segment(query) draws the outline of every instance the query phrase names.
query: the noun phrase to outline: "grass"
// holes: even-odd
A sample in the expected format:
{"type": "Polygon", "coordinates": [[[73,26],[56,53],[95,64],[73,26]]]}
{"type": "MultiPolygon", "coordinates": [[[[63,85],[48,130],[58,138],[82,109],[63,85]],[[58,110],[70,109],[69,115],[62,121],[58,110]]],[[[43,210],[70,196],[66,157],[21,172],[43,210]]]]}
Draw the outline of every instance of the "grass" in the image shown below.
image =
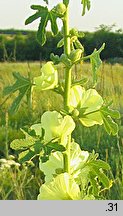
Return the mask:
{"type": "MultiPolygon", "coordinates": [[[[120,127],[119,136],[117,137],[111,137],[104,131],[103,127],[97,127],[87,128],[83,127],[78,124],[73,134],[73,136],[80,145],[82,149],[92,151],[93,149],[97,152],[99,152],[99,157],[104,160],[108,162],[111,166],[114,177],[114,185],[112,189],[105,195],[106,199],[123,199],[123,130],[123,66],[117,64],[113,66],[103,63],[98,72],[98,82],[96,87],[98,91],[103,97],[103,98],[109,102],[112,100],[112,107],[118,109],[121,114],[121,119],[118,123],[120,127]]],[[[40,118],[43,112],[47,110],[60,110],[63,106],[62,96],[56,95],[53,91],[46,92],[37,92],[33,93],[33,117],[31,120],[28,111],[26,101],[26,97],[23,102],[18,111],[14,116],[9,116],[8,125],[8,148],[10,143],[13,139],[22,137],[22,132],[21,134],[20,128],[26,125],[31,125],[32,123],[36,123],[40,121],[40,118]]],[[[3,179],[3,174],[0,175],[1,186],[0,189],[0,199],[36,199],[40,182],[41,177],[41,173],[37,173],[38,167],[33,169],[29,167],[27,174],[26,174],[24,182],[20,189],[20,182],[22,181],[24,172],[25,172],[25,167],[21,167],[18,171],[12,169],[11,172],[5,171],[3,179]],[[7,193],[10,191],[9,195],[7,193]]],[[[34,62],[30,63],[0,63],[0,104],[4,104],[0,108],[0,157],[5,157],[6,129],[6,114],[7,110],[15,96],[15,94],[4,103],[5,98],[3,98],[2,93],[3,88],[7,85],[11,85],[14,81],[13,79],[12,72],[19,72],[27,77],[29,72],[32,77],[40,74],[40,70],[43,63],[38,62],[34,62]]],[[[91,68],[90,64],[86,63],[86,64],[76,66],[73,70],[73,79],[81,79],[86,77],[89,79],[86,88],[93,87],[91,68]]],[[[63,78],[63,73],[64,69],[63,66],[59,66],[59,74],[61,81],[63,78]]],[[[9,153],[14,154],[9,148],[9,153]]]]}

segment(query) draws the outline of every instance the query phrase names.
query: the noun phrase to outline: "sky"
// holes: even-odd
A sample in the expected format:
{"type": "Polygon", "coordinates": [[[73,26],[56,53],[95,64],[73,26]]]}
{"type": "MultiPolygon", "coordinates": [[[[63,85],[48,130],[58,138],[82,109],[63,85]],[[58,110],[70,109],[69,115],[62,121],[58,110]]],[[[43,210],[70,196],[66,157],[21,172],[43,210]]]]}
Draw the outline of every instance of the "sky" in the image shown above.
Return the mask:
{"type": "MultiPolygon", "coordinates": [[[[94,31],[96,27],[97,27],[102,24],[107,25],[109,25],[116,24],[117,28],[117,29],[122,28],[123,30],[123,0],[91,0],[91,9],[83,18],[81,15],[82,8],[81,4],[81,0],[70,0],[70,26],[72,27],[76,27],[80,30],[85,31],[94,31]]],[[[33,14],[33,10],[30,9],[30,5],[35,4],[42,4],[44,0],[0,0],[0,29],[5,29],[9,28],[20,29],[36,30],[39,22],[37,21],[27,26],[26,27],[24,23],[26,19],[29,16],[33,14]]],[[[59,0],[49,0],[50,4],[50,8],[51,7],[57,3],[62,2],[59,0]]],[[[60,27],[61,27],[61,23],[59,22],[60,27]]]]}

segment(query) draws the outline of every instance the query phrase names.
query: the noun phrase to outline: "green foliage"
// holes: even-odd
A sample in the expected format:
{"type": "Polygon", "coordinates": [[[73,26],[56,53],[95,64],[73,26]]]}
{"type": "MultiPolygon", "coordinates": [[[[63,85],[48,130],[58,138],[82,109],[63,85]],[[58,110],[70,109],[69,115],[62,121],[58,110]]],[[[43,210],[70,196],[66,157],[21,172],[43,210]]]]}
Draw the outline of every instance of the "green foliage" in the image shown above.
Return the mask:
{"type": "Polygon", "coordinates": [[[114,135],[114,136],[118,134],[118,125],[112,120],[115,119],[120,119],[120,113],[118,111],[110,109],[109,107],[103,107],[101,110],[101,114],[103,119],[104,125],[104,126],[106,130],[109,135],[114,135]]]}
{"type": "MultiPolygon", "coordinates": [[[[28,24],[39,18],[41,18],[37,35],[38,40],[43,46],[46,41],[46,27],[49,20],[51,23],[51,30],[54,35],[58,34],[57,18],[60,18],[63,23],[63,39],[58,43],[58,47],[64,46],[64,52],[60,57],[54,54],[50,55],[53,62],[48,62],[41,67],[42,76],[34,77],[33,82],[33,89],[37,89],[41,92],[45,90],[52,90],[56,91],[62,95],[64,104],[64,109],[61,111],[45,111],[41,117],[41,122],[31,126],[29,131],[21,131],[25,134],[25,139],[15,140],[11,143],[11,148],[18,151],[19,155],[19,161],[22,163],[33,161],[33,163],[35,158],[39,157],[39,163],[41,171],[43,171],[45,176],[45,182],[40,188],[39,200],[80,200],[101,198],[101,193],[106,190],[109,190],[112,185],[112,180],[108,179],[107,171],[110,171],[110,166],[105,162],[98,159],[98,155],[94,151],[91,153],[82,150],[72,137],[72,133],[75,129],[76,123],[78,121],[87,128],[97,124],[100,125],[104,124],[105,129],[109,134],[116,135],[118,132],[118,126],[112,119],[120,117],[118,112],[111,110],[108,106],[106,106],[103,99],[95,89],[86,89],[80,85],[72,84],[72,66],[90,58],[92,67],[94,87],[97,81],[97,71],[101,64],[100,54],[106,44],[103,44],[99,50],[95,50],[90,56],[83,56],[84,50],[83,46],[79,41],[84,35],[75,29],[69,29],[69,18],[68,14],[69,6],[69,1],[64,1],[50,10],[46,7],[38,5],[32,5],[31,8],[37,12],[26,20],[26,24],[28,24]],[[65,70],[65,81],[63,85],[59,85],[58,72],[54,64],[63,63],[65,70]],[[60,92],[60,88],[62,88],[62,93],[60,92]]],[[[19,89],[19,98],[15,99],[18,107],[23,96],[24,86],[27,92],[30,87],[30,94],[32,85],[29,81],[22,77],[16,75],[17,82],[12,86],[4,90],[4,94],[12,93],[19,89]]],[[[85,13],[86,9],[90,10],[90,0],[82,0],[83,8],[83,16],[85,13]]],[[[77,81],[81,85],[81,80],[77,81]]]]}
{"type": "Polygon", "coordinates": [[[37,10],[37,12],[26,20],[25,24],[27,25],[31,23],[36,20],[36,19],[41,18],[41,20],[39,24],[37,35],[37,38],[39,42],[42,46],[45,44],[46,40],[46,27],[49,20],[51,23],[51,29],[53,34],[56,35],[57,35],[58,31],[58,28],[56,20],[57,20],[57,16],[55,11],[54,9],[50,11],[49,11],[47,7],[45,7],[38,5],[33,5],[32,4],[31,9],[36,10],[37,10]]]}
{"type": "Polygon", "coordinates": [[[102,46],[97,52],[96,48],[92,54],[91,53],[90,59],[92,66],[93,77],[93,81],[94,87],[97,82],[97,72],[102,62],[100,58],[100,54],[104,48],[105,46],[105,44],[102,45],[102,46]]]}
{"type": "Polygon", "coordinates": [[[10,95],[15,92],[18,91],[19,91],[19,93],[18,97],[16,97],[11,106],[9,109],[9,112],[12,114],[17,111],[22,100],[24,96],[30,92],[31,92],[31,88],[32,84],[31,84],[30,80],[24,77],[18,73],[14,72],[16,73],[13,73],[13,75],[16,80],[16,82],[11,86],[5,87],[3,91],[3,95],[6,96],[6,95],[10,95]]]}
{"type": "MultiPolygon", "coordinates": [[[[65,200],[70,199],[74,200],[79,199],[86,199],[90,197],[94,199],[99,196],[101,192],[105,190],[110,188],[112,185],[112,183],[105,174],[104,171],[110,170],[110,166],[105,162],[100,160],[97,160],[97,155],[93,153],[89,155],[89,153],[85,151],[81,151],[79,145],[73,142],[71,146],[70,171],[71,177],[69,177],[68,173],[64,173],[64,161],[63,154],[60,152],[55,152],[51,154],[48,161],[44,163],[40,160],[40,169],[44,172],[45,176],[45,184],[41,186],[40,193],[40,194],[37,199],[53,199],[57,200],[62,199],[62,200],[67,199],[65,200]],[[75,183],[76,187],[74,189],[74,186],[71,188],[71,193],[76,195],[74,196],[70,195],[66,196],[66,190],[66,186],[64,186],[64,177],[66,180],[65,182],[69,185],[71,185],[71,181],[75,183]],[[57,181],[59,181],[59,186],[58,188],[57,181]],[[102,182],[102,186],[98,185],[101,184],[98,182],[102,182]],[[82,191],[79,191],[81,187],[82,191]],[[88,189],[88,187],[89,183],[90,185],[88,189]]],[[[68,195],[70,192],[67,193],[68,195]]]]}
{"type": "Polygon", "coordinates": [[[89,10],[90,10],[91,4],[90,5],[90,0],[82,0],[81,2],[83,5],[83,9],[82,16],[86,15],[85,14],[86,9],[89,10]]]}
{"type": "MultiPolygon", "coordinates": [[[[16,60],[17,61],[35,61],[40,59],[41,60],[49,61],[50,59],[49,57],[51,52],[56,54],[60,56],[62,53],[62,47],[64,44],[63,39],[59,33],[55,38],[53,37],[52,36],[51,32],[46,32],[47,41],[45,44],[45,46],[41,47],[36,38],[36,32],[29,31],[9,30],[0,30],[2,37],[0,44],[0,61],[10,61],[12,62],[16,60]],[[57,45],[61,39],[62,41],[61,48],[56,48],[56,43],[57,45]],[[5,58],[5,54],[7,54],[8,58],[5,58]],[[14,52],[15,53],[15,57],[17,58],[14,58],[14,52]],[[3,47],[3,42],[1,41],[4,41],[4,45],[3,47]],[[5,49],[6,47],[6,53],[5,51],[4,47],[5,49]],[[7,36],[9,35],[10,37],[7,36]]],[[[104,41],[106,45],[105,49],[101,53],[101,59],[106,61],[109,63],[113,64],[117,63],[122,64],[123,60],[123,49],[122,51],[123,43],[123,35],[122,33],[114,32],[109,32],[106,30],[97,30],[94,32],[85,32],[83,35],[83,32],[79,32],[79,35],[85,36],[81,38],[80,36],[75,41],[75,36],[71,36],[71,44],[74,38],[74,40],[73,45],[78,49],[82,49],[84,46],[84,52],[86,55],[90,55],[93,51],[96,46],[97,51],[102,45],[104,41]],[[115,50],[111,48],[115,46],[115,50]]]]}

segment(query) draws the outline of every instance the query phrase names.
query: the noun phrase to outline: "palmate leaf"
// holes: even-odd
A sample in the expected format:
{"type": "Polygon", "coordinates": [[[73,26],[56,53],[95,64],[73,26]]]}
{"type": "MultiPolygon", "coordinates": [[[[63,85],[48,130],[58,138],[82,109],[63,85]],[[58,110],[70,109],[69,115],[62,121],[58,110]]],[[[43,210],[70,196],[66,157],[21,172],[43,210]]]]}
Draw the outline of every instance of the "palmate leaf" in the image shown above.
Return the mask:
{"type": "Polygon", "coordinates": [[[83,6],[82,16],[84,16],[86,11],[87,10],[85,9],[90,10],[91,5],[90,0],[82,0],[81,3],[83,6]]]}
{"type": "MultiPolygon", "coordinates": [[[[37,38],[39,42],[42,46],[45,44],[46,40],[46,29],[48,21],[52,22],[51,23],[51,28],[53,35],[56,35],[58,32],[57,20],[57,16],[56,15],[53,11],[54,10],[49,11],[47,7],[45,7],[38,5],[33,5],[32,4],[31,9],[36,10],[38,11],[33,15],[28,18],[25,22],[26,25],[31,23],[36,20],[36,19],[41,18],[40,21],[37,33],[37,38]]],[[[48,1],[45,2],[48,3],[48,1]]]]}
{"type": "Polygon", "coordinates": [[[105,45],[104,43],[99,50],[97,50],[95,49],[93,53],[90,55],[90,59],[92,67],[93,77],[93,84],[95,85],[97,81],[97,72],[99,68],[102,63],[101,59],[100,58],[100,54],[103,49],[104,49],[105,45]]]}
{"type": "Polygon", "coordinates": [[[46,27],[48,22],[48,18],[49,16],[48,12],[46,13],[45,14],[41,16],[41,20],[38,28],[37,34],[37,38],[39,42],[42,46],[45,44],[46,40],[46,27]]]}
{"type": "Polygon", "coordinates": [[[88,184],[90,184],[91,192],[94,196],[99,196],[99,193],[104,190],[107,189],[109,189],[112,185],[112,180],[111,180],[106,176],[105,171],[111,170],[110,169],[110,165],[105,162],[101,160],[96,160],[98,159],[91,158],[90,162],[89,159],[83,168],[82,166],[81,172],[79,177],[80,177],[83,190],[87,187],[88,184]]]}
{"type": "Polygon", "coordinates": [[[17,72],[13,72],[13,76],[16,80],[16,81],[12,86],[8,86],[3,89],[3,95],[5,96],[9,94],[13,93],[20,89],[24,88],[30,85],[30,80],[29,79],[24,77],[17,72]]]}
{"type": "Polygon", "coordinates": [[[40,193],[38,197],[38,200],[77,200],[81,199],[79,186],[77,184],[73,178],[67,173],[63,173],[59,175],[50,182],[48,182],[42,185],[40,189],[40,193]]]}
{"type": "Polygon", "coordinates": [[[109,107],[102,107],[101,112],[100,110],[101,114],[104,124],[105,129],[109,135],[113,135],[113,136],[117,135],[118,131],[118,126],[114,121],[113,119],[120,119],[120,113],[118,111],[110,109],[109,107]]]}
{"type": "Polygon", "coordinates": [[[49,17],[51,24],[51,28],[53,35],[57,35],[58,31],[57,21],[57,17],[52,10],[49,12],[49,17]]]}
{"type": "Polygon", "coordinates": [[[16,81],[12,86],[8,86],[4,88],[3,93],[4,96],[11,94],[17,91],[19,91],[19,94],[18,95],[13,102],[9,109],[9,113],[12,114],[13,114],[17,111],[24,96],[28,93],[29,93],[29,90],[31,93],[32,82],[31,84],[30,80],[22,76],[18,73],[14,72],[16,73],[13,73],[13,75],[16,80],[16,81]]]}
{"type": "Polygon", "coordinates": [[[43,144],[39,141],[35,141],[31,147],[30,145],[30,149],[28,145],[28,149],[23,151],[20,153],[19,154],[19,161],[20,163],[24,163],[28,161],[31,161],[35,156],[40,154],[43,148],[43,144]]]}
{"type": "Polygon", "coordinates": [[[19,159],[20,163],[23,163],[32,159],[32,157],[40,153],[43,148],[43,144],[39,141],[32,138],[33,139],[17,139],[13,141],[12,142],[10,145],[10,147],[16,151],[17,151],[21,152],[19,154],[19,159]]]}

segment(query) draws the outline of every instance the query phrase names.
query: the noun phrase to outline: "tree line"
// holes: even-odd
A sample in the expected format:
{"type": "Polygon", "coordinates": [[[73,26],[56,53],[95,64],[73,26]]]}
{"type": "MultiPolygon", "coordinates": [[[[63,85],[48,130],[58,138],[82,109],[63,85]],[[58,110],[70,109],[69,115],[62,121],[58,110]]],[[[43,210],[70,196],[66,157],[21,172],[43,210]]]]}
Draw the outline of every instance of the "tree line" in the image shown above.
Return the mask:
{"type": "MultiPolygon", "coordinates": [[[[50,53],[53,52],[54,54],[61,55],[62,52],[62,48],[56,48],[57,43],[59,42],[62,37],[62,36],[63,35],[59,34],[54,38],[52,37],[51,32],[47,32],[47,40],[46,44],[42,47],[40,45],[37,41],[36,38],[36,32],[32,31],[25,31],[9,29],[10,30],[0,30],[0,61],[30,61],[45,60],[49,60],[50,53]]],[[[104,42],[106,45],[105,50],[102,52],[101,56],[102,60],[107,61],[111,63],[123,63],[123,32],[119,30],[120,31],[113,31],[111,30],[113,29],[103,25],[94,32],[83,32],[85,33],[85,37],[81,38],[80,40],[83,45],[85,50],[85,54],[88,55],[92,53],[95,47],[99,49],[104,42]]]]}

